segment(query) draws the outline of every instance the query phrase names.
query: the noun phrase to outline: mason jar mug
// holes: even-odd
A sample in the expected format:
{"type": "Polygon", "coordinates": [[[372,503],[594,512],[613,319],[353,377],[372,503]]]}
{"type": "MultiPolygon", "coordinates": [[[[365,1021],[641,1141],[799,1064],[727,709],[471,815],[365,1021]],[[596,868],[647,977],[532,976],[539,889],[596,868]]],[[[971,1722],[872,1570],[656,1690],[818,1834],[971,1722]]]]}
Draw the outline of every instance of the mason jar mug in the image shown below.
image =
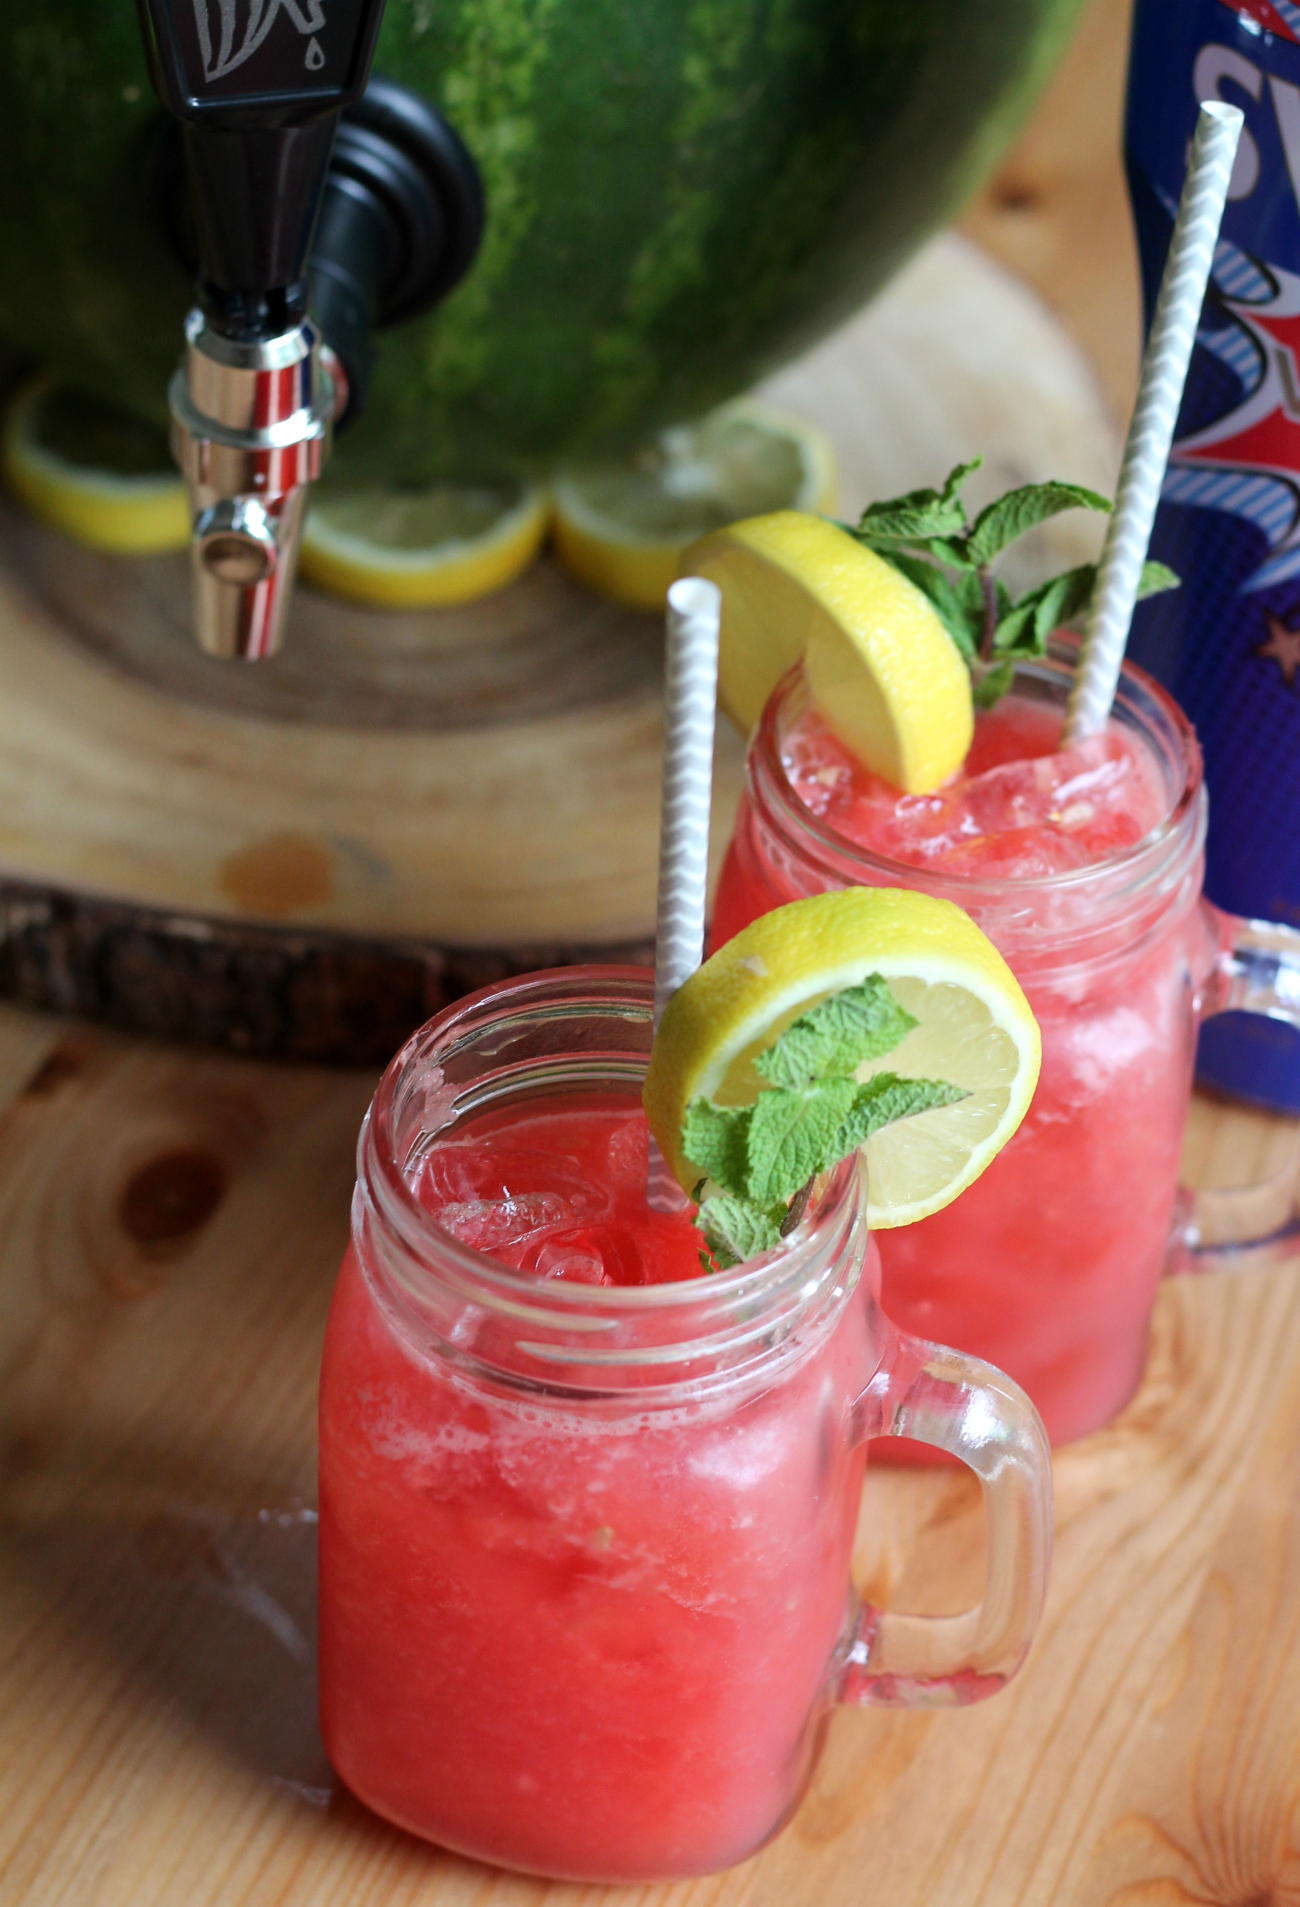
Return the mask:
{"type": "Polygon", "coordinates": [[[976,1360],[899,1333],[883,1314],[858,1162],[839,1165],[784,1248],[729,1271],[670,1284],[611,1287],[527,1276],[458,1241],[413,1196],[412,1173],[441,1141],[557,1101],[638,1106],[652,1030],[652,977],[637,969],[571,969],[504,982],[446,1010],[400,1052],[380,1084],[361,1135],[352,1238],[329,1317],[320,1393],[320,1674],[324,1741],[337,1772],[365,1802],[403,1827],[470,1856],[551,1876],[616,1882],[698,1874],[742,1860],[781,1827],[803,1793],[834,1703],[952,1704],[997,1691],[1022,1663],[1042,1605],[1051,1535],[1049,1457],[1040,1421],[1017,1386],[976,1360]],[[983,1483],[989,1533],[986,1595],[966,1616],[931,1620],[860,1605],[848,1574],[869,1440],[903,1434],[967,1462],[983,1483]]]}
{"type": "MultiPolygon", "coordinates": [[[[932,1217],[881,1237],[883,1308],[901,1327],[987,1358],[1026,1388],[1056,1444],[1105,1424],[1130,1398],[1140,1378],[1157,1283],[1186,1225],[1177,1193],[1180,1153],[1191,1093],[1196,1029],[1207,1014],[1236,1007],[1295,1019],[1300,1002],[1300,935],[1223,916],[1201,897],[1206,804],[1197,739],[1177,705],[1149,677],[1127,665],[1113,712],[1147,750],[1165,787],[1166,818],[1138,843],[1091,865],[1028,879],[935,872],[885,857],[845,838],[799,800],[786,769],[787,738],[808,705],[802,668],[792,670],[773,693],[750,744],[744,793],[713,909],[712,944],[718,946],[763,912],[813,893],[856,885],[909,887],[940,895],[965,909],[1001,951],[1024,989],[1042,1031],[1042,1071],[1030,1111],[1013,1139],[961,1199],[932,1217]]],[[[1018,667],[1016,695],[1063,712],[1072,679],[1072,655],[1066,652],[1018,667]]],[[[1256,1227],[1257,1204],[1205,1201],[1204,1228],[1219,1243],[1244,1243],[1256,1227]]]]}

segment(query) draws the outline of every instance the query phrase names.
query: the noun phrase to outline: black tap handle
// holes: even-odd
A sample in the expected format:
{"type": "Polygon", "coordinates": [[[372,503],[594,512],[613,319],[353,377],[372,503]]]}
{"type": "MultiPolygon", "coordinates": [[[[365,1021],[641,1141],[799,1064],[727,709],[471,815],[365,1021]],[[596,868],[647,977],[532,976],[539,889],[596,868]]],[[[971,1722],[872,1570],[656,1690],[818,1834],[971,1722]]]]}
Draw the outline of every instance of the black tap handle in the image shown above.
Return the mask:
{"type": "Polygon", "coordinates": [[[306,263],[339,114],[365,90],[384,0],[137,0],[153,82],[164,104],[181,121],[199,250],[202,292],[213,323],[233,337],[268,336],[301,319],[306,305],[306,263]]]}
{"type": "Polygon", "coordinates": [[[475,162],[454,129],[427,100],[395,82],[373,76],[362,99],[346,112],[338,129],[309,260],[312,308],[327,340],[343,361],[349,385],[348,421],[363,410],[373,356],[371,333],[429,310],[464,277],[477,251],[484,225],[484,192],[475,162]]]}

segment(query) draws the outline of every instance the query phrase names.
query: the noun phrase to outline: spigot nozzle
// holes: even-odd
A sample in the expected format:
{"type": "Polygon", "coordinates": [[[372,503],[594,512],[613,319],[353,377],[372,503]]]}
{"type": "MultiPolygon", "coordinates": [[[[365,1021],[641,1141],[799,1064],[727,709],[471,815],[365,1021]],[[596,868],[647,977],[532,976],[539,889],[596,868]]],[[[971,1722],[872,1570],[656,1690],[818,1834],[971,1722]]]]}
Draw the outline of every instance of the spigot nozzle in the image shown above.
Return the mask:
{"type": "Polygon", "coordinates": [[[469,152],[428,103],[389,82],[366,83],[384,0],[328,0],[328,6],[206,0],[138,0],[151,75],[160,98],[179,125],[197,246],[200,307],[187,319],[187,355],[170,388],[173,449],[190,489],[196,635],[211,655],[252,658],[273,654],[280,645],[296,564],[307,486],[318,475],[352,388],[354,413],[363,401],[372,329],[427,308],[464,274],[478,245],[483,216],[481,184],[469,152]],[[309,316],[309,260],[320,311],[335,358],[309,316]],[[350,108],[358,115],[340,142],[337,169],[330,162],[339,115],[350,108]],[[323,195],[326,211],[312,248],[323,195]]]}
{"type": "Polygon", "coordinates": [[[198,513],[193,526],[193,542],[198,562],[210,578],[222,584],[246,587],[269,580],[277,568],[279,555],[275,519],[255,500],[241,498],[222,502],[198,513]]]}
{"type": "Polygon", "coordinates": [[[229,659],[259,659],[275,653],[281,645],[295,570],[308,485],[318,476],[328,453],[341,392],[337,368],[309,322],[258,342],[236,342],[212,328],[198,308],[186,322],[187,354],[170,387],[173,451],[187,481],[192,514],[192,574],[195,633],[206,653],[229,659]]]}

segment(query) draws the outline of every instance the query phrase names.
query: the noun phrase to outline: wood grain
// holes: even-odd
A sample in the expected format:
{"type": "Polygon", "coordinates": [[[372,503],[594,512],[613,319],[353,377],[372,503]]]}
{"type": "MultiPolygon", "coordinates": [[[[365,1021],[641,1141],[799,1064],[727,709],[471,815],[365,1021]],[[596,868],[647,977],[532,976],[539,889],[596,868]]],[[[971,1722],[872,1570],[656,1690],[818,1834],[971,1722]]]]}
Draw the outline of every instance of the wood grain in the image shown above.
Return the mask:
{"type": "MultiPolygon", "coordinates": [[[[608,1898],[661,1907],[858,1907],[867,1898],[900,1907],[1294,1907],[1300,1900],[1300,1268],[1293,1259],[1245,1276],[1177,1277],[1161,1289],[1144,1387],[1119,1423],[1057,1456],[1058,1548],[1047,1616],[1027,1670],[1010,1690],[982,1708],[946,1714],[841,1713],[809,1796],[785,1834],[743,1868],[686,1886],[583,1891],[501,1875],[431,1849],[381,1824],[335,1786],[316,1737],[313,1684],[315,1372],[332,1278],[346,1234],[354,1138],[373,1078],[206,1056],[0,1015],[0,1460],[0,1897],[7,1907],[537,1907],[608,1898]]],[[[970,1599],[983,1563],[979,1498],[963,1477],[872,1470],[865,1493],[855,1569],[868,1592],[902,1607],[942,1609],[970,1599]]],[[[1258,1125],[1203,1106],[1198,1144],[1230,1178],[1261,1157],[1258,1125]]]]}
{"type": "MultiPolygon", "coordinates": [[[[547,939],[618,941],[642,936],[653,913],[660,739],[659,630],[653,618],[633,618],[617,639],[630,652],[619,692],[485,728],[475,719],[447,732],[278,718],[175,692],[97,651],[11,566],[0,585],[0,654],[6,689],[0,705],[0,867],[10,877],[170,912],[473,946],[547,939]]],[[[738,787],[740,743],[728,734],[720,744],[717,804],[728,820],[738,787]]],[[[43,543],[47,535],[9,517],[0,528],[43,543]]],[[[97,598],[87,586],[81,608],[89,616],[97,598]]]]}

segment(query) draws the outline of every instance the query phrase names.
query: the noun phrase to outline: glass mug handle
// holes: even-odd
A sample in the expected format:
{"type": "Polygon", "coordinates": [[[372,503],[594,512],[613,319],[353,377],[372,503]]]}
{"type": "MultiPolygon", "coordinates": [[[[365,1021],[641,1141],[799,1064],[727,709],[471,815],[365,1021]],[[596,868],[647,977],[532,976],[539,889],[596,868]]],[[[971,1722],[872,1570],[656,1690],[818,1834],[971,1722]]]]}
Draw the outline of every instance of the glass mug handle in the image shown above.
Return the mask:
{"type": "MultiPolygon", "coordinates": [[[[1283,925],[1229,915],[1202,900],[1204,912],[1219,948],[1213,969],[1197,1003],[1197,1024],[1225,1011],[1243,1011],[1283,1021],[1300,1030],[1300,932],[1283,925]]],[[[1181,1187],[1171,1242],[1170,1269],[1189,1262],[1185,1254],[1264,1244],[1287,1226],[1295,1214],[1297,1162],[1293,1157],[1281,1172],[1251,1186],[1195,1191],[1181,1187]]]]}
{"type": "Polygon", "coordinates": [[[1037,1411],[1023,1391],[1000,1371],[976,1358],[909,1336],[882,1318],[886,1339],[883,1360],[857,1405],[855,1440],[904,1435],[955,1455],[975,1472],[982,1484],[987,1524],[987,1571],[984,1597],[976,1607],[956,1616],[915,1616],[862,1605],[835,1684],[836,1699],[846,1703],[913,1707],[970,1704],[997,1692],[1022,1666],[1042,1612],[1052,1549],[1053,1518],[1049,1444],[1037,1411]]]}

